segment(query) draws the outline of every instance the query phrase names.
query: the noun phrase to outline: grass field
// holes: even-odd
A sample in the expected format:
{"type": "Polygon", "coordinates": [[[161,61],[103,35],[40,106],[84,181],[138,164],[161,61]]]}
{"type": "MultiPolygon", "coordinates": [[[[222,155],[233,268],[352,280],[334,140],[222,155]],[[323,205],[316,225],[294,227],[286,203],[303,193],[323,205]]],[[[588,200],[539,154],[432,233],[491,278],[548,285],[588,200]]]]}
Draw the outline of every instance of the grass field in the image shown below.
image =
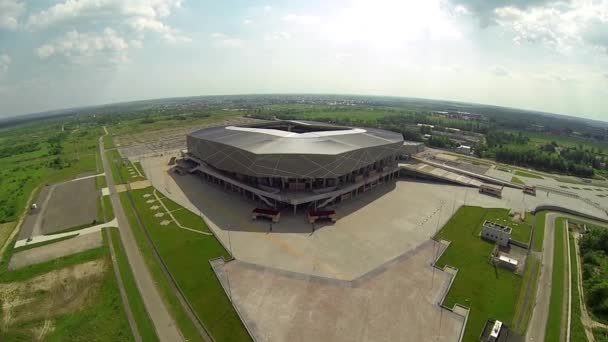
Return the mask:
{"type": "Polygon", "coordinates": [[[497,170],[509,173],[513,172],[512,171],[511,169],[501,166],[497,166],[496,168],[497,170]]]}
{"type": "MultiPolygon", "coordinates": [[[[219,257],[229,259],[230,255],[214,237],[180,229],[173,223],[166,226],[161,226],[158,218],[154,217],[143,195],[147,193],[152,193],[152,188],[130,191],[136,208],[151,237],[169,269],[199,317],[212,334],[216,341],[249,341],[250,337],[241,322],[209,264],[208,260],[219,257]],[[196,270],[195,275],[191,270],[196,270]]],[[[197,215],[191,214],[192,221],[187,221],[193,228],[208,231],[208,229],[202,220],[197,215]]],[[[188,212],[184,209],[176,212],[182,216],[188,212]]],[[[125,195],[121,194],[123,201],[128,201],[125,195]]],[[[151,264],[156,260],[149,260],[151,264]]]]}
{"type": "Polygon", "coordinates": [[[525,185],[525,183],[519,178],[514,176],[513,178],[512,176],[511,182],[517,184],[525,185]]]}
{"type": "Polygon", "coordinates": [[[115,147],[113,137],[110,133],[109,135],[104,135],[103,138],[104,145],[104,149],[110,149],[115,147]]]}
{"type": "Polygon", "coordinates": [[[565,248],[566,241],[565,238],[565,218],[557,218],[555,225],[555,243],[553,259],[553,266],[549,312],[548,322],[546,328],[546,341],[556,341],[560,340],[564,316],[564,299],[565,283],[567,271],[565,248]]]}
{"type": "Polygon", "coordinates": [[[130,165],[130,162],[123,160],[123,159],[117,150],[110,150],[106,152],[107,157],[112,169],[113,179],[116,184],[122,184],[131,180],[130,175],[125,164],[125,162],[130,165]]]}
{"type": "Polygon", "coordinates": [[[536,214],[536,223],[535,228],[534,239],[532,243],[532,250],[540,253],[543,249],[544,234],[545,230],[546,215],[547,213],[543,211],[536,214]]]}
{"type": "Polygon", "coordinates": [[[95,178],[96,183],[96,187],[99,191],[100,190],[104,188],[107,187],[106,178],[105,176],[99,176],[95,178]]]}
{"type": "Polygon", "coordinates": [[[16,224],[16,222],[9,222],[1,224],[0,225],[0,249],[6,243],[16,224]]]}
{"type": "Polygon", "coordinates": [[[579,277],[578,279],[579,272],[578,261],[577,263],[575,243],[577,243],[573,236],[569,236],[570,249],[571,275],[571,294],[572,298],[571,317],[571,321],[570,328],[572,341],[588,341],[583,324],[581,320],[581,304],[579,290],[579,277]]]}
{"type": "Polygon", "coordinates": [[[206,232],[210,232],[207,226],[204,222],[201,217],[182,207],[178,204],[168,198],[162,196],[161,192],[157,192],[157,194],[163,203],[181,225],[193,229],[200,230],[206,232]]]}
{"type": "Polygon", "coordinates": [[[0,158],[0,223],[15,221],[23,211],[30,193],[43,184],[55,183],[71,179],[81,174],[96,171],[96,156],[97,138],[101,134],[98,126],[83,124],[77,124],[69,125],[64,132],[60,124],[48,120],[0,130],[0,153],[5,156],[0,158]]]}
{"type": "Polygon", "coordinates": [[[115,214],[114,216],[113,208],[111,202],[110,196],[104,196],[103,195],[102,200],[104,204],[104,222],[108,222],[114,219],[115,214]]]}
{"type": "Polygon", "coordinates": [[[126,256],[117,228],[109,228],[109,230],[113,245],[119,270],[129,301],[130,307],[137,325],[138,329],[143,341],[158,341],[154,326],[147,312],[142,298],[137,286],[126,256]]]}
{"type": "Polygon", "coordinates": [[[463,340],[470,341],[477,341],[487,319],[498,319],[512,326],[516,305],[522,284],[522,278],[507,270],[495,267],[489,263],[489,257],[495,245],[479,238],[484,220],[492,216],[497,217],[505,214],[503,209],[488,209],[477,207],[461,207],[436,236],[437,239],[443,239],[453,242],[438,261],[436,266],[443,267],[448,265],[458,268],[458,273],[450,290],[443,304],[450,307],[458,303],[471,308],[463,340]]]}
{"type": "Polygon", "coordinates": [[[539,174],[530,172],[528,171],[516,170],[515,173],[516,176],[520,176],[529,178],[538,179],[544,179],[544,177],[539,174]]]}
{"type": "Polygon", "coordinates": [[[608,342],[608,330],[599,328],[594,328],[592,331],[596,342],[608,342]]]}

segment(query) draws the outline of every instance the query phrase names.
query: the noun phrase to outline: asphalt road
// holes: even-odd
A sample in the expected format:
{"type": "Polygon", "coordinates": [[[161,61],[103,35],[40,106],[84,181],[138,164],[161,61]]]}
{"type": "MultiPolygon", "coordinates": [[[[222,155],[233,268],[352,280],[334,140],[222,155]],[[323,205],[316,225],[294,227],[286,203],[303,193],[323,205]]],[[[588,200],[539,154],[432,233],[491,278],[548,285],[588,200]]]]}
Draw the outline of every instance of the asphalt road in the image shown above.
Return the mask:
{"type": "Polygon", "coordinates": [[[555,239],[555,224],[556,218],[564,215],[556,213],[548,213],[546,217],[542,256],[541,262],[542,262],[537,291],[536,300],[526,336],[526,341],[532,342],[543,341],[545,340],[546,325],[548,320],[551,291],[553,264],[553,258],[555,239]]]}
{"type": "Polygon", "coordinates": [[[112,175],[112,169],[105,155],[103,139],[100,137],[99,142],[101,157],[106,176],[107,185],[110,191],[110,197],[113,209],[119,226],[120,236],[123,245],[139,291],[142,297],[147,311],[155,327],[156,332],[160,341],[185,341],[176,325],[165,304],[162,300],[159,292],[141,254],[119,198],[119,194],[116,191],[112,175]]]}

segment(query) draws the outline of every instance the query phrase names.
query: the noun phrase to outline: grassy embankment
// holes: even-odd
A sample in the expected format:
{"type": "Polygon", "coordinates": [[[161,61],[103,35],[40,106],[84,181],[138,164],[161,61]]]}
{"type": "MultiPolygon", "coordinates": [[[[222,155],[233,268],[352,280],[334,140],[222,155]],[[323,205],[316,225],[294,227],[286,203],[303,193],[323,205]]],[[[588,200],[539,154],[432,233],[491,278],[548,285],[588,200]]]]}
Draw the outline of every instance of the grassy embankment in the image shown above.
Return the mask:
{"type": "Polygon", "coordinates": [[[571,341],[579,341],[584,342],[588,341],[581,318],[581,306],[579,286],[579,266],[577,260],[576,249],[575,244],[577,243],[573,236],[569,236],[570,251],[571,275],[570,284],[572,290],[571,323],[570,325],[571,341]]]}
{"type": "MultiPolygon", "coordinates": [[[[209,264],[208,260],[220,257],[229,259],[230,255],[214,237],[178,228],[173,222],[165,226],[160,225],[161,219],[154,217],[147,200],[152,197],[143,197],[144,194],[153,194],[153,187],[131,191],[132,200],[136,204],[134,209],[126,192],[120,195],[131,225],[141,250],[163,295],[184,335],[190,340],[200,340],[200,336],[180,305],[152,252],[144,234],[143,227],[139,225],[135,214],[137,213],[168,268],[197,314],[216,341],[249,341],[250,337],[241,322],[209,264]],[[196,274],[191,273],[193,269],[197,270],[196,274]]],[[[163,201],[170,209],[183,226],[204,231],[209,230],[200,217],[165,199],[163,201]]],[[[163,219],[169,219],[166,215],[163,219]]]]}
{"type": "Polygon", "coordinates": [[[138,289],[125,252],[124,248],[120,239],[118,228],[109,228],[110,234],[115,252],[116,259],[126,293],[129,300],[130,307],[137,325],[138,329],[143,341],[158,341],[154,326],[149,316],[140,293],[138,289]]]}
{"type": "Polygon", "coordinates": [[[557,218],[555,224],[555,242],[553,260],[553,267],[551,289],[551,294],[549,308],[549,315],[546,328],[546,341],[559,341],[561,337],[565,316],[566,303],[564,302],[565,296],[567,268],[565,251],[566,245],[566,235],[565,218],[557,218]]]}
{"type": "Polygon", "coordinates": [[[519,178],[514,176],[513,178],[512,176],[511,182],[517,184],[525,185],[525,183],[519,178]]]}
{"type": "Polygon", "coordinates": [[[542,175],[528,171],[516,170],[515,173],[516,176],[518,176],[536,179],[544,179],[544,177],[542,175]]]}

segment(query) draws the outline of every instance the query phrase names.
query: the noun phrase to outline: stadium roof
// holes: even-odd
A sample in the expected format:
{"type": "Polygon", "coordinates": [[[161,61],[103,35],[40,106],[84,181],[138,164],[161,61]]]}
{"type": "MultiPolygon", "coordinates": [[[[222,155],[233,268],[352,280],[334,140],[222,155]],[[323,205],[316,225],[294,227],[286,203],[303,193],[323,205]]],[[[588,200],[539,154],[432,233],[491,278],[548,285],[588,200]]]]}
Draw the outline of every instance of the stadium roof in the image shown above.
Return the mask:
{"type": "Polygon", "coordinates": [[[190,134],[191,137],[223,144],[238,148],[256,154],[321,154],[330,155],[339,154],[359,149],[404,142],[401,134],[384,130],[367,128],[354,128],[307,121],[292,121],[278,120],[257,124],[238,126],[224,126],[201,129],[190,134]]]}

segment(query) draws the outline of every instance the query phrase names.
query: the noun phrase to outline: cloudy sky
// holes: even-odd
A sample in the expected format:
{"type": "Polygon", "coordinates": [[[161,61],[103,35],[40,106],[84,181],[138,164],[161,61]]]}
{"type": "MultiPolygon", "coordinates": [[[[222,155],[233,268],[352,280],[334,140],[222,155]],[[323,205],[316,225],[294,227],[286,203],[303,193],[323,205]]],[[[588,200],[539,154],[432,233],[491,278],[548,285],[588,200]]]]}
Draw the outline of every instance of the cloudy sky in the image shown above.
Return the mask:
{"type": "Polygon", "coordinates": [[[553,1],[549,0],[392,0],[288,1],[225,0],[219,1],[183,0],[0,0],[0,117],[59,108],[162,97],[216,94],[296,92],[370,94],[446,99],[517,107],[608,120],[608,0],[553,1]]]}

